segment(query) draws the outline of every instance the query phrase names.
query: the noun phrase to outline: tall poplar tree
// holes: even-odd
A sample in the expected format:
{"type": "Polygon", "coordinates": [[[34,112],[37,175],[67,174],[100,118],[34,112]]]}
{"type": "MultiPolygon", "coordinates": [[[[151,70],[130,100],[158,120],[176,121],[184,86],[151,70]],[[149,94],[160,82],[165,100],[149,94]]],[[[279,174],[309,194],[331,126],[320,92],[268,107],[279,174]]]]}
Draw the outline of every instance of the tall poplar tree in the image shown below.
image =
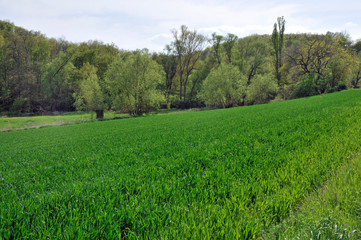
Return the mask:
{"type": "Polygon", "coordinates": [[[274,50],[275,58],[274,67],[275,65],[275,73],[277,81],[279,87],[281,84],[281,73],[280,69],[282,68],[282,52],[284,44],[284,42],[285,20],[283,16],[277,18],[277,23],[274,24],[274,26],[272,36],[272,41],[274,50]]]}

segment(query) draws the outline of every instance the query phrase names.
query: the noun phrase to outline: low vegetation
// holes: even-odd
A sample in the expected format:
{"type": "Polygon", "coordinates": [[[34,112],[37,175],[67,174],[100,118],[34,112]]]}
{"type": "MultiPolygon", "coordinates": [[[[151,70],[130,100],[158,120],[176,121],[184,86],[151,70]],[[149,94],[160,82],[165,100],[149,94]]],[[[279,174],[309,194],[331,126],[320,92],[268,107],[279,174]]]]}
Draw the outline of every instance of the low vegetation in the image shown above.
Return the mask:
{"type": "MultiPolygon", "coordinates": [[[[59,238],[164,239],[260,239],[269,233],[279,234],[282,228],[275,227],[297,210],[315,189],[332,188],[334,172],[350,162],[360,150],[361,120],[360,90],[350,90],[325,95],[247,107],[164,115],[108,121],[100,121],[78,124],[0,133],[0,237],[7,239],[29,238],[34,239],[59,238]]],[[[349,199],[346,194],[338,192],[336,202],[332,191],[328,196],[330,207],[352,208],[351,213],[359,213],[359,189],[356,178],[351,177],[342,184],[353,184],[353,188],[348,188],[354,197],[349,199]]],[[[358,225],[343,218],[344,222],[338,225],[350,236],[359,236],[354,230],[358,225]]],[[[357,170],[346,167],[347,172],[357,170]]],[[[337,227],[337,234],[344,231],[337,227]]],[[[336,231],[332,221],[332,231],[336,231]]]]}
{"type": "Polygon", "coordinates": [[[360,185],[361,179],[361,160],[360,153],[350,157],[345,164],[335,170],[332,174],[329,180],[322,185],[314,192],[310,196],[305,199],[304,204],[300,205],[291,212],[290,216],[280,223],[270,229],[268,234],[267,239],[353,239],[361,239],[361,189],[360,185]]]}
{"type": "MultiPolygon", "coordinates": [[[[26,129],[33,128],[38,128],[46,126],[62,125],[67,124],[86,122],[95,120],[95,116],[93,113],[83,112],[69,112],[67,113],[54,113],[51,115],[39,116],[17,117],[10,117],[4,116],[0,117],[0,131],[6,131],[26,129]]],[[[130,116],[127,114],[118,114],[114,112],[106,112],[104,116],[104,120],[113,119],[123,118],[127,118],[130,116]]]]}

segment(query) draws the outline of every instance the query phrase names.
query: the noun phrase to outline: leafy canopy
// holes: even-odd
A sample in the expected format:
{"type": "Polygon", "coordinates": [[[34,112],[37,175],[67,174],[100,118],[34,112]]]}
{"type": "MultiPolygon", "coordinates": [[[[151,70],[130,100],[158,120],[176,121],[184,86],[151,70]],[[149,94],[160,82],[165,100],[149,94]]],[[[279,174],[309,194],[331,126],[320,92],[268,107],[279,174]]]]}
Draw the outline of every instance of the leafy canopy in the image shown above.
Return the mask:
{"type": "Polygon", "coordinates": [[[221,64],[218,68],[212,69],[210,73],[203,83],[203,87],[201,91],[199,96],[206,104],[208,106],[225,108],[226,107],[239,106],[242,102],[244,95],[246,86],[247,78],[243,77],[237,67],[230,64],[221,64]]]}
{"type": "Polygon", "coordinates": [[[147,52],[139,51],[126,57],[118,57],[110,66],[106,74],[106,80],[108,84],[110,94],[112,95],[114,109],[127,112],[132,115],[140,115],[158,107],[164,99],[164,95],[156,88],[164,81],[165,75],[162,67],[153,60],[147,52]]]}

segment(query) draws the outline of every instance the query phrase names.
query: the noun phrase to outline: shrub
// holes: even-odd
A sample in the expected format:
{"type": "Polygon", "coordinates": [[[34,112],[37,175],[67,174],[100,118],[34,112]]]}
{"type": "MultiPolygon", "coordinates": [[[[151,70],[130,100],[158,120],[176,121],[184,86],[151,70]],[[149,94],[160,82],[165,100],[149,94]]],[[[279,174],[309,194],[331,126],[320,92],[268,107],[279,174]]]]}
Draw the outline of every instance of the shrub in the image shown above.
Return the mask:
{"type": "Polygon", "coordinates": [[[199,98],[204,101],[207,106],[222,108],[238,106],[242,103],[245,92],[246,80],[241,74],[237,67],[230,64],[225,64],[220,66],[217,68],[212,70],[203,83],[203,87],[199,95],[199,98]]]}
{"type": "Polygon", "coordinates": [[[266,74],[268,75],[258,75],[252,79],[251,83],[248,88],[247,90],[246,97],[246,104],[261,104],[266,103],[273,99],[274,99],[277,94],[278,88],[277,84],[274,78],[271,74],[266,74]]]}

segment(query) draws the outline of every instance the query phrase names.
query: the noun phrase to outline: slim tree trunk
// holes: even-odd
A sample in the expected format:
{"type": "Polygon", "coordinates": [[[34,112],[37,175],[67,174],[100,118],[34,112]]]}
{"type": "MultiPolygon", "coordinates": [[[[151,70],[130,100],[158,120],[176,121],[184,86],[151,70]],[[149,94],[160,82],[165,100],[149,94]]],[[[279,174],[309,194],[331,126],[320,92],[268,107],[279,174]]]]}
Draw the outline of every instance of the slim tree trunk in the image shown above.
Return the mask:
{"type": "Polygon", "coordinates": [[[183,100],[185,103],[186,99],[186,89],[189,75],[187,73],[186,79],[184,83],[184,87],[183,96],[184,94],[183,100]]]}
{"type": "Polygon", "coordinates": [[[96,119],[103,119],[104,117],[104,110],[95,110],[96,114],[96,119]]]}
{"type": "Polygon", "coordinates": [[[183,71],[182,67],[180,67],[179,76],[180,89],[179,90],[179,97],[180,101],[182,101],[182,97],[183,85],[183,71]]]}

